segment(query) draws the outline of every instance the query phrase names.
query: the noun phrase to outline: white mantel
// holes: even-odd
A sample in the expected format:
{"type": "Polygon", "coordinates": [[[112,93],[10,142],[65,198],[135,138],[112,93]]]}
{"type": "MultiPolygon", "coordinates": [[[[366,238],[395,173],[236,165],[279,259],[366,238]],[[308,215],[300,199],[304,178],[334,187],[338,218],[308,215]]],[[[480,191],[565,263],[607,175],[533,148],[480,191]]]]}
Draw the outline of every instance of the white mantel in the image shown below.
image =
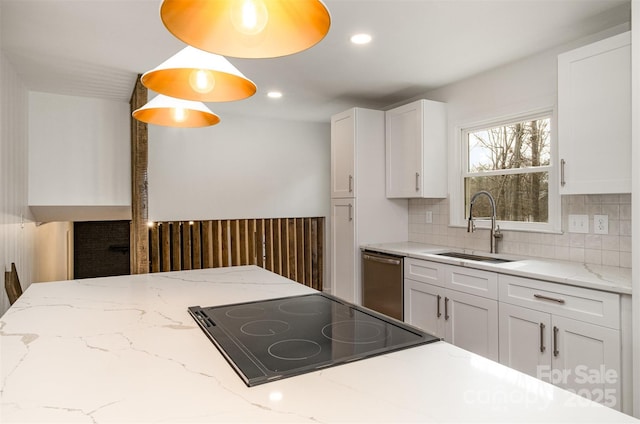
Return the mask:
{"type": "Polygon", "coordinates": [[[314,290],[254,266],[250,266],[32,284],[0,320],[1,389],[0,422],[407,422],[617,422],[636,422],[632,417],[585,400],[563,390],[443,342],[438,342],[248,388],[190,317],[186,307],[195,305],[208,306],[310,293],[314,290]]]}

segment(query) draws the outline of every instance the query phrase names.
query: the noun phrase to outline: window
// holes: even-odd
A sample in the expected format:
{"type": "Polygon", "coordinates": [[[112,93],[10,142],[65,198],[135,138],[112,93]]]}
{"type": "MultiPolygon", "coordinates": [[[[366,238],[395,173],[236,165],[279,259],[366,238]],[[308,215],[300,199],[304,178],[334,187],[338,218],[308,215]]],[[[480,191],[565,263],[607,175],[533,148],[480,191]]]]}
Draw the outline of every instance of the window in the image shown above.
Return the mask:
{"type": "MultiPolygon", "coordinates": [[[[557,197],[552,178],[553,174],[552,118],[551,113],[543,113],[500,122],[495,122],[462,130],[462,153],[461,186],[463,193],[460,200],[464,202],[464,213],[468,213],[471,195],[484,189],[492,194],[496,202],[496,215],[503,228],[522,229],[550,230],[554,228],[557,197]]],[[[487,197],[481,196],[474,204],[474,216],[481,217],[491,216],[491,209],[487,197]]]]}

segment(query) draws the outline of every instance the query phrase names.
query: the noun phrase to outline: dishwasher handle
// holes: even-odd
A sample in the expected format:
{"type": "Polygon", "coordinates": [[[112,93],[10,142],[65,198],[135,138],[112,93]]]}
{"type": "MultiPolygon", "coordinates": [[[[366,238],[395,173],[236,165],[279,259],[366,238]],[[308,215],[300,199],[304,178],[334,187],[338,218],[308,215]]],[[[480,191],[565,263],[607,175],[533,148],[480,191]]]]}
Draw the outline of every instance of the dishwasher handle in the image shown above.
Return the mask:
{"type": "Polygon", "coordinates": [[[364,253],[363,255],[363,259],[386,264],[396,265],[400,265],[401,263],[402,262],[398,259],[389,258],[370,255],[371,254],[364,253]]]}

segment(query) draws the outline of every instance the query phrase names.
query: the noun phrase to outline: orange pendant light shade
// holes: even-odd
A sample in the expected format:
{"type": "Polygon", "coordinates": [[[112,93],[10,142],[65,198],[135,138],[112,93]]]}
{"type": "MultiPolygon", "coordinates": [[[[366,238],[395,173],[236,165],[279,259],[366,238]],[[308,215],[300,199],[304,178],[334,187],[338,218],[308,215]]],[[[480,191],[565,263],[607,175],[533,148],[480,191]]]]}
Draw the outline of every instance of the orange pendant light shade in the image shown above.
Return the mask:
{"type": "Polygon", "coordinates": [[[160,11],[161,18],[166,28],[176,37],[186,43],[199,49],[225,56],[244,58],[265,58],[285,56],[308,49],[323,39],[329,30],[331,19],[326,7],[321,0],[163,0],[160,11]]]}
{"type": "Polygon", "coordinates": [[[156,92],[167,96],[194,101],[209,102],[217,102],[241,100],[251,96],[256,93],[256,85],[248,79],[224,57],[191,47],[187,47],[182,50],[152,70],[147,72],[142,76],[141,81],[146,87],[156,92]]]}
{"type": "Polygon", "coordinates": [[[203,103],[173,98],[162,95],[158,95],[142,107],[134,111],[131,115],[137,120],[151,124],[173,127],[181,127],[188,128],[212,126],[220,122],[220,118],[208,109],[203,103]]]}

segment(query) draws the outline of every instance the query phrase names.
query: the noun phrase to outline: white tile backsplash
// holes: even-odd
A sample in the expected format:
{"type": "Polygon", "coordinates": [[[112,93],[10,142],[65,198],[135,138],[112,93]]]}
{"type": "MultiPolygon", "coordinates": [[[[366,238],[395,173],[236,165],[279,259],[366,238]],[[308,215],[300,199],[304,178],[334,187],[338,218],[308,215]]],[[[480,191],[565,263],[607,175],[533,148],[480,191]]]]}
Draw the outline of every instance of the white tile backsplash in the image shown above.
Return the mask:
{"type": "MultiPolygon", "coordinates": [[[[631,194],[608,194],[604,195],[580,195],[562,196],[562,228],[567,229],[568,214],[585,214],[589,216],[589,234],[566,233],[556,234],[511,231],[503,230],[503,239],[499,241],[498,248],[501,253],[561,260],[600,265],[631,267],[631,194]],[[593,217],[595,214],[609,216],[609,235],[594,234],[593,217]]],[[[470,235],[464,228],[449,227],[449,199],[409,199],[409,241],[428,243],[458,248],[489,251],[487,230],[480,229],[470,235]],[[432,211],[434,221],[430,224],[425,223],[426,211],[432,211]]]]}

